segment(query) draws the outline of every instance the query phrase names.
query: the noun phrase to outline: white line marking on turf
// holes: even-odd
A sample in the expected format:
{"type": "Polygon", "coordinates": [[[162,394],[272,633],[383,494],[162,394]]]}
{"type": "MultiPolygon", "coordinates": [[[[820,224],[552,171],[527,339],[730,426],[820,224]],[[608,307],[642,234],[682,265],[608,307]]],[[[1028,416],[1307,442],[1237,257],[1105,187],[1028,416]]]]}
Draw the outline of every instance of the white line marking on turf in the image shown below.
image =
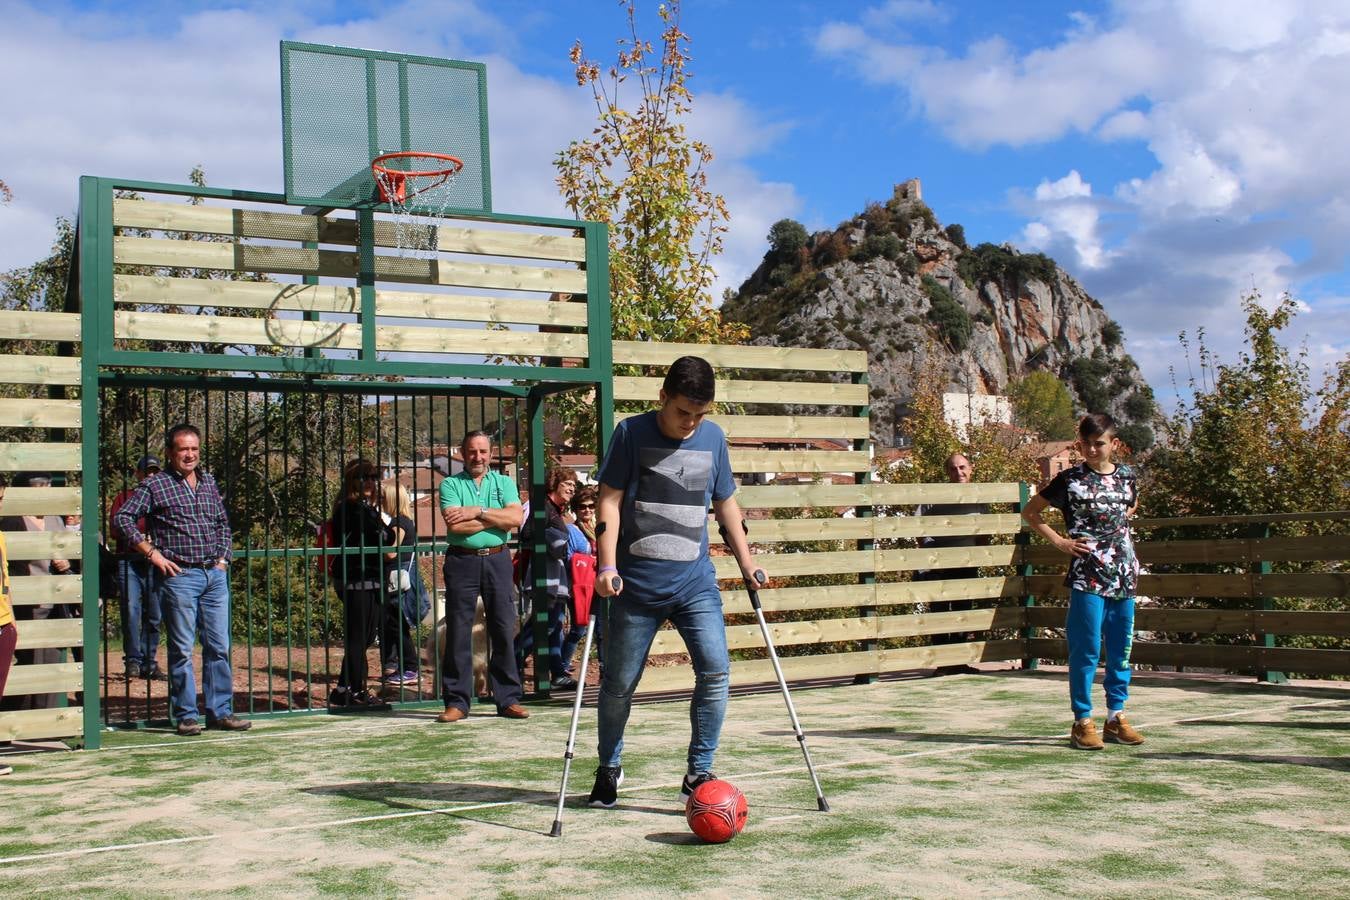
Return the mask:
{"type": "MultiPolygon", "coordinates": [[[[286,826],[280,826],[226,834],[219,833],[123,844],[110,845],[0,858],[0,865],[66,859],[125,850],[136,850],[251,836],[280,834],[380,821],[389,821],[437,815],[455,815],[486,809],[522,805],[530,801],[513,800],[481,803],[449,808],[397,812],[286,826]]],[[[1289,708],[1291,704],[1287,703],[1253,710],[1243,710],[1150,723],[1139,727],[1162,727],[1189,722],[1232,717],[1289,708]]],[[[988,743],[960,745],[887,757],[893,760],[947,754],[990,747],[988,743]]],[[[735,780],[748,780],[801,771],[802,766],[736,774],[735,780]]],[[[849,760],[815,765],[816,769],[852,767],[871,764],[872,760],[849,760]]],[[[621,793],[675,788],[677,781],[659,784],[621,788],[621,793]]],[[[1306,707],[1333,704],[1340,700],[1327,700],[1300,704],[1306,707]]],[[[1042,743],[1052,737],[1008,742],[1022,744],[1042,743]]],[[[768,822],[803,817],[799,815],[787,815],[762,820],[768,822]]],[[[295,734],[289,731],[278,733],[295,734]]]]}

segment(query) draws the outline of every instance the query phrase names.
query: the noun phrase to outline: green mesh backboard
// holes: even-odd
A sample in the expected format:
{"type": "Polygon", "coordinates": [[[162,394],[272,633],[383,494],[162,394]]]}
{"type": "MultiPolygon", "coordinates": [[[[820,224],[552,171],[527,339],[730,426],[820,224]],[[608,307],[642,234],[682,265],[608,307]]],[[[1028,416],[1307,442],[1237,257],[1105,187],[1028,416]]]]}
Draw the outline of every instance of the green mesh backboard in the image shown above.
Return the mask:
{"type": "Polygon", "coordinates": [[[382,153],[413,150],[447,153],[462,159],[464,168],[455,180],[450,205],[457,210],[491,211],[485,68],[484,64],[284,41],[281,50],[285,192],[291,204],[349,208],[370,205],[377,193],[369,162],[382,153]]]}

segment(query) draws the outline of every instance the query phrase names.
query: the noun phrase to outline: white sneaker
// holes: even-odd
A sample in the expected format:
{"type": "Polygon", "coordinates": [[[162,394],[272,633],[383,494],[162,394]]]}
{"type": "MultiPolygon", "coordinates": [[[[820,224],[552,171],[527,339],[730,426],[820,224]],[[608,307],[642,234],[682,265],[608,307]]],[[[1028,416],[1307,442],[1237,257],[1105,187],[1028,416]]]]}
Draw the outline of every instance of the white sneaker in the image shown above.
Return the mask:
{"type": "Polygon", "coordinates": [[[4,776],[12,774],[13,770],[11,766],[7,765],[0,765],[0,776],[4,776]]]}

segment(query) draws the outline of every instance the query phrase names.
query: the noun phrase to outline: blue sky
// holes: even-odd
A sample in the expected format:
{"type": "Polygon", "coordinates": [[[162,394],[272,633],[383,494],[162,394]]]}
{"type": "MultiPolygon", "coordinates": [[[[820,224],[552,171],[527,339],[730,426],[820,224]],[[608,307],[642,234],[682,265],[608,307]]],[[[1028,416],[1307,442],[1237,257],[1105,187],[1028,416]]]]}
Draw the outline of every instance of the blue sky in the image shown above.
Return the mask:
{"type": "MultiPolygon", "coordinates": [[[[1290,340],[1306,340],[1313,368],[1321,370],[1350,352],[1350,167],[1340,109],[1350,90],[1350,5],[1338,0],[1144,0],[1063,4],[881,0],[869,4],[686,0],[682,27],[692,37],[693,130],[719,153],[710,177],[729,202],[732,228],[717,287],[737,286],[761,258],[767,226],[787,215],[814,229],[831,227],[916,176],[940,222],[964,224],[969,241],[1006,242],[1051,254],[1123,323],[1129,349],[1164,396],[1179,330],[1204,327],[1221,354],[1231,357],[1240,337],[1239,296],[1254,287],[1271,299],[1287,289],[1306,304],[1290,340]]],[[[567,49],[580,38],[589,56],[607,62],[625,25],[621,6],[609,0],[430,0],[426,2],[36,3],[0,0],[0,111],[0,174],[17,196],[0,210],[0,269],[32,262],[51,243],[53,217],[72,212],[81,173],[179,182],[199,162],[217,186],[281,189],[277,44],[283,38],[482,60],[488,64],[495,204],[500,211],[562,214],[550,162],[555,151],[593,126],[589,95],[572,80],[567,49]]],[[[655,39],[654,3],[641,2],[645,30],[655,39]]]]}

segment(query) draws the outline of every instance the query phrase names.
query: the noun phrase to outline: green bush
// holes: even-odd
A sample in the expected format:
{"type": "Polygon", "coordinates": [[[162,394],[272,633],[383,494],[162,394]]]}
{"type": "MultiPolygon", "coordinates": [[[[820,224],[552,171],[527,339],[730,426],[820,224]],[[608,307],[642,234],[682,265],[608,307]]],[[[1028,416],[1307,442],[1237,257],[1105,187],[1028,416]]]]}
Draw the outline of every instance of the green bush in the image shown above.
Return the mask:
{"type": "Polygon", "coordinates": [[[878,257],[893,260],[900,256],[904,249],[904,243],[898,236],[890,232],[869,234],[855,253],[854,258],[859,261],[865,261],[878,257]]]}
{"type": "Polygon", "coordinates": [[[954,222],[945,229],[946,236],[952,243],[964,249],[968,247],[963,226],[954,222]]]}
{"type": "Polygon", "coordinates": [[[969,314],[955,299],[948,288],[931,276],[924,276],[922,282],[924,291],[930,303],[928,318],[935,326],[939,334],[953,350],[962,351],[968,346],[972,331],[972,324],[969,314]]]}
{"type": "Polygon", "coordinates": [[[1106,324],[1102,327],[1101,333],[1103,342],[1107,348],[1113,348],[1117,346],[1122,342],[1123,336],[1123,332],[1120,325],[1113,320],[1108,320],[1106,324]]]}
{"type": "Polygon", "coordinates": [[[1111,393],[1105,381],[1107,375],[1111,374],[1112,364],[1103,356],[1095,355],[1091,357],[1078,357],[1072,360],[1069,366],[1070,377],[1080,402],[1087,412],[1103,412],[1111,400],[1111,393]]]}
{"type": "Polygon", "coordinates": [[[1129,423],[1117,427],[1116,431],[1117,437],[1135,453],[1140,453],[1149,449],[1153,446],[1155,439],[1153,431],[1149,426],[1138,423],[1129,423]]]}
{"type": "Polygon", "coordinates": [[[1047,284],[1052,283],[1055,277],[1056,265],[1051,259],[1043,254],[1021,254],[1003,247],[989,243],[982,243],[964,252],[957,261],[958,274],[967,285],[973,287],[984,281],[992,281],[1003,287],[1018,289],[1028,281],[1037,280],[1047,284]]]}
{"type": "Polygon", "coordinates": [[[918,274],[919,268],[919,262],[917,256],[911,252],[905,252],[895,259],[896,265],[899,271],[904,275],[912,277],[918,274]]]}
{"type": "Polygon", "coordinates": [[[809,236],[803,225],[796,221],[789,218],[784,218],[773,224],[768,233],[767,238],[772,252],[781,258],[792,256],[806,246],[809,236]]]}
{"type": "Polygon", "coordinates": [[[1156,405],[1150,388],[1145,388],[1135,391],[1125,400],[1124,409],[1128,417],[1135,422],[1143,422],[1151,418],[1156,410],[1156,405]]]}

